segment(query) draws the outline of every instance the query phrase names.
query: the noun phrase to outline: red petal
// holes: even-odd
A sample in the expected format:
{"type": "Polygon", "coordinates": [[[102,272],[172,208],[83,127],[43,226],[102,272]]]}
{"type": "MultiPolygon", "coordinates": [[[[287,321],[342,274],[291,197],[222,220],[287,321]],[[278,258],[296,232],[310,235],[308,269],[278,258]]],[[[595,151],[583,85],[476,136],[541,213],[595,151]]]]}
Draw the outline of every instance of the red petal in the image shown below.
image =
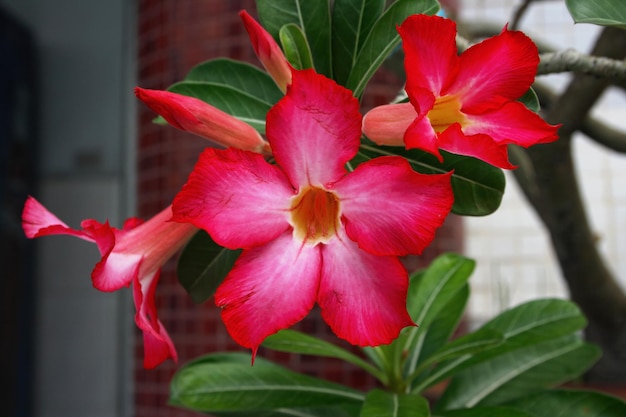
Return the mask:
{"type": "Polygon", "coordinates": [[[288,223],[289,198],[295,193],[283,172],[277,167],[266,162],[261,155],[232,148],[221,150],[209,148],[202,153],[187,182],[173,202],[173,220],[179,222],[188,222],[207,231],[218,244],[232,249],[241,248],[251,248],[265,243],[277,237],[290,227],[288,223]]]}
{"type": "Polygon", "coordinates": [[[535,77],[539,59],[537,48],[531,40],[521,32],[504,30],[500,35],[488,39],[466,50],[460,57],[459,72],[455,82],[446,93],[459,94],[463,105],[462,109],[464,113],[479,113],[499,107],[507,100],[515,100],[522,96],[530,87],[535,77]]]}
{"type": "Polygon", "coordinates": [[[456,26],[453,21],[436,16],[429,16],[420,14],[408,17],[398,30],[402,38],[405,57],[405,68],[407,76],[407,91],[410,97],[413,89],[426,89],[436,96],[440,96],[442,92],[456,75],[458,58],[455,40],[456,32],[456,26]]]}
{"type": "Polygon", "coordinates": [[[340,195],[342,215],[348,236],[359,244],[361,248],[375,255],[396,255],[419,254],[428,246],[434,237],[436,229],[442,225],[452,206],[454,199],[450,182],[450,174],[436,175],[428,175],[416,173],[405,159],[398,157],[380,157],[359,165],[353,173],[336,183],[335,191],[340,195]]]}
{"type": "Polygon", "coordinates": [[[499,144],[493,141],[491,137],[483,134],[465,135],[461,130],[459,124],[455,124],[439,135],[439,144],[440,148],[452,153],[474,157],[497,167],[505,169],[512,169],[516,167],[508,161],[508,150],[506,144],[499,144]]]}
{"type": "Polygon", "coordinates": [[[403,328],[414,324],[406,309],[406,301],[408,282],[407,272],[396,257],[372,255],[362,250],[344,234],[340,239],[335,239],[322,247],[323,266],[319,292],[317,300],[322,309],[322,316],[338,337],[342,338],[355,345],[364,346],[375,346],[392,342],[403,328]]]}
{"type": "Polygon", "coordinates": [[[22,226],[26,236],[30,238],[53,235],[69,235],[93,242],[93,239],[85,233],[71,228],[59,219],[34,198],[30,196],[26,200],[22,214],[22,226]]]}
{"type": "Polygon", "coordinates": [[[404,138],[405,145],[407,149],[420,149],[436,156],[441,161],[443,160],[439,151],[439,147],[437,135],[432,126],[428,118],[424,116],[415,119],[413,123],[408,128],[405,133],[404,138]]]}
{"type": "Polygon", "coordinates": [[[284,169],[295,189],[305,185],[324,186],[339,179],[345,172],[345,164],[356,155],[360,143],[361,129],[361,119],[358,102],[352,95],[351,91],[340,86],[333,81],[311,70],[293,71],[293,81],[286,94],[267,114],[266,132],[277,163],[284,169]]]}
{"type": "Polygon", "coordinates": [[[149,277],[145,277],[141,282],[137,279],[134,280],[133,289],[133,297],[136,309],[135,321],[137,325],[143,332],[144,348],[144,368],[151,369],[157,366],[169,358],[172,358],[176,363],[178,358],[174,345],[162,323],[158,320],[155,302],[155,292],[159,277],[159,270],[149,277]]]}
{"type": "Polygon", "coordinates": [[[541,143],[548,143],[558,139],[558,130],[559,126],[552,126],[545,122],[540,116],[526,108],[522,103],[516,102],[510,102],[501,108],[492,112],[476,115],[468,115],[468,125],[463,128],[465,134],[470,135],[479,133],[491,136],[496,143],[501,144],[515,144],[523,147],[527,147],[541,143]]]}
{"type": "Polygon", "coordinates": [[[235,341],[245,347],[252,348],[254,352],[266,337],[299,321],[306,316],[314,304],[319,282],[321,262],[319,247],[307,245],[301,246],[293,237],[291,231],[260,247],[243,252],[226,278],[217,290],[215,296],[216,304],[222,308],[222,318],[229,332],[235,341]]]}

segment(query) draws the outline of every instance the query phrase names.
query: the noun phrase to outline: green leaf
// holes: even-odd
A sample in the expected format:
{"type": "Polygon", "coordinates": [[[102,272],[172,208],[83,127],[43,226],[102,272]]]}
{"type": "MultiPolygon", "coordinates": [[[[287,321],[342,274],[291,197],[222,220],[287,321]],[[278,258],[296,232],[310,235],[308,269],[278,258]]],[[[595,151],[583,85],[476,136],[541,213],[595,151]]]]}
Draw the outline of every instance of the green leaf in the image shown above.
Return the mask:
{"type": "Polygon", "coordinates": [[[507,404],[507,406],[526,411],[531,417],[621,417],[626,416],[626,403],[622,400],[599,392],[572,390],[550,390],[518,399],[507,404]]]}
{"type": "Polygon", "coordinates": [[[305,35],[312,54],[314,65],[317,72],[332,78],[331,35],[330,0],[257,0],[256,4],[259,17],[262,24],[271,35],[278,41],[280,29],[285,25],[292,23],[301,28],[305,35]]]}
{"type": "Polygon", "coordinates": [[[444,392],[436,407],[439,410],[465,408],[473,407],[477,405],[501,405],[506,402],[570,380],[579,376],[597,360],[601,353],[598,347],[582,342],[578,336],[566,337],[511,351],[469,368],[455,376],[444,392]]]}
{"type": "Polygon", "coordinates": [[[255,363],[252,367],[250,355],[232,354],[217,354],[206,356],[179,369],[172,380],[170,387],[170,404],[207,413],[230,411],[242,412],[248,411],[251,416],[258,410],[269,410],[299,408],[313,408],[345,405],[356,406],[364,400],[364,394],[344,386],[293,372],[259,358],[255,359],[255,363]]]}
{"type": "Polygon", "coordinates": [[[335,0],[332,13],[332,41],[333,71],[335,79],[338,83],[345,86],[358,54],[366,38],[376,21],[382,14],[385,4],[385,0],[335,0]]]}
{"type": "Polygon", "coordinates": [[[534,416],[523,411],[510,407],[474,407],[470,409],[454,410],[438,413],[435,417],[534,417],[534,416]]]}
{"type": "Polygon", "coordinates": [[[379,370],[361,358],[340,347],[317,338],[306,334],[291,330],[282,330],[275,334],[267,337],[263,342],[263,346],[278,351],[303,354],[337,358],[353,364],[360,367],[371,374],[380,379],[386,378],[379,370]]]}
{"type": "Polygon", "coordinates": [[[537,114],[541,109],[539,99],[535,91],[531,88],[518,100],[521,102],[529,109],[537,114]]]}
{"type": "Polygon", "coordinates": [[[505,183],[505,178],[502,170],[491,165],[474,158],[442,152],[444,159],[443,163],[439,162],[436,157],[423,151],[415,149],[407,150],[402,147],[380,147],[368,144],[362,144],[359,153],[355,159],[356,163],[380,156],[387,155],[396,155],[405,157],[415,171],[428,174],[438,174],[453,171],[451,182],[455,199],[452,212],[460,215],[479,216],[491,214],[498,208],[504,195],[505,183]]]}
{"type": "Polygon", "coordinates": [[[420,392],[450,376],[478,363],[489,362],[498,356],[513,351],[574,333],[583,328],[586,322],[584,317],[576,305],[569,301],[557,299],[544,299],[531,301],[506,311],[494,318],[479,329],[490,329],[500,332],[504,338],[504,342],[496,347],[475,355],[467,355],[448,361],[442,362],[424,379],[413,386],[413,391],[420,392]]]}
{"type": "Polygon", "coordinates": [[[271,106],[284,96],[282,92],[268,73],[250,64],[225,58],[219,58],[204,62],[192,68],[185,78],[185,81],[200,82],[204,82],[231,88],[242,94],[246,94],[256,98],[267,105],[271,106]]]}
{"type": "Polygon", "coordinates": [[[177,272],[178,280],[196,303],[201,303],[213,295],[215,291],[232,268],[241,251],[239,250],[230,250],[222,247],[216,244],[207,233],[201,230],[197,232],[187,244],[181,254],[178,261],[177,268],[177,272]]]}
{"type": "Polygon", "coordinates": [[[314,67],[310,49],[304,34],[298,26],[294,24],[287,24],[282,27],[279,32],[279,37],[286,57],[293,67],[299,70],[312,68],[314,67]]]}
{"type": "Polygon", "coordinates": [[[437,0],[396,0],[384,13],[373,26],[361,48],[346,83],[347,88],[351,89],[356,97],[360,97],[364,90],[367,83],[386,58],[400,42],[400,38],[395,26],[401,24],[407,17],[413,14],[434,14],[440,9],[437,0]]]}
{"type": "Polygon", "coordinates": [[[590,23],[605,26],[617,26],[626,29],[626,3],[622,0],[566,0],[566,5],[575,22],[578,23],[590,23]]]}
{"type": "Polygon", "coordinates": [[[399,394],[375,389],[368,392],[361,412],[360,417],[430,417],[429,405],[426,399],[418,395],[410,394],[399,394]]]}
{"type": "Polygon", "coordinates": [[[215,83],[191,81],[184,81],[171,85],[167,90],[177,93],[197,98],[204,101],[225,112],[249,124],[262,134],[265,130],[265,117],[272,104],[250,94],[242,91],[234,87],[215,83]]]}
{"type": "MultiPolygon", "coordinates": [[[[330,406],[310,408],[279,408],[275,410],[267,411],[254,411],[254,417],[359,417],[361,408],[360,404],[350,405],[345,404],[338,406],[330,406]]],[[[242,412],[213,412],[210,414],[219,417],[251,417],[249,410],[242,412]]]]}

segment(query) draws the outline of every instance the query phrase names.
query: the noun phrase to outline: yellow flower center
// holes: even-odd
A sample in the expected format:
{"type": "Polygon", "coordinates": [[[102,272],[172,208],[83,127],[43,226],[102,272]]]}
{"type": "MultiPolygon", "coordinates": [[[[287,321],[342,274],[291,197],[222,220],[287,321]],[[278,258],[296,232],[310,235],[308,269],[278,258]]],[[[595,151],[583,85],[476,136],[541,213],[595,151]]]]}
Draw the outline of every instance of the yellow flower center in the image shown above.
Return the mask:
{"type": "Polygon", "coordinates": [[[290,223],[294,229],[295,236],[308,243],[316,244],[328,242],[336,233],[339,224],[340,208],[339,199],[336,194],[317,187],[307,187],[300,190],[299,194],[294,197],[290,208],[291,216],[290,223]]]}
{"type": "Polygon", "coordinates": [[[427,116],[435,132],[440,133],[447,129],[451,125],[458,122],[463,127],[467,120],[465,116],[461,111],[461,103],[456,95],[447,95],[436,98],[433,108],[428,112],[427,116]]]}

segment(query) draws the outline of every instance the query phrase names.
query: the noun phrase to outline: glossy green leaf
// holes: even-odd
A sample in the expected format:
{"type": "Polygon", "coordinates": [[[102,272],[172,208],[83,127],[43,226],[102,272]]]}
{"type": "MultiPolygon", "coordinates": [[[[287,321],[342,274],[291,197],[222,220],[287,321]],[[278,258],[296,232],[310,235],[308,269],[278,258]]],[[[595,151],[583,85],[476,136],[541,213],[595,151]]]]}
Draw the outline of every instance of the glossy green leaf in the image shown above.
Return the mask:
{"type": "Polygon", "coordinates": [[[579,376],[591,366],[599,357],[601,353],[598,347],[582,342],[578,336],[568,336],[508,352],[469,368],[455,375],[437,404],[437,410],[467,408],[479,405],[499,405],[525,395],[537,392],[547,387],[556,386],[579,376]]]}
{"type": "Polygon", "coordinates": [[[279,37],[286,57],[293,67],[299,70],[312,68],[314,67],[310,49],[304,34],[298,26],[294,24],[287,24],[282,27],[279,32],[279,37]]]}
{"type": "MultiPolygon", "coordinates": [[[[404,375],[410,375],[414,373],[418,365],[427,360],[448,341],[453,334],[464,312],[469,295],[469,285],[466,283],[439,311],[436,316],[428,326],[419,326],[416,336],[411,346],[406,348],[408,349],[408,355],[404,369],[404,375]]],[[[430,372],[420,372],[415,378],[411,385],[416,386],[419,382],[427,377],[430,372]]]]}
{"type": "Polygon", "coordinates": [[[188,81],[184,81],[172,85],[167,90],[200,99],[229,114],[249,124],[262,134],[265,130],[265,122],[266,114],[270,109],[272,104],[239,89],[226,85],[207,82],[188,81]]]}
{"type": "MultiPolygon", "coordinates": [[[[359,417],[361,406],[360,404],[343,404],[338,406],[329,406],[310,408],[292,408],[284,407],[269,411],[265,410],[255,410],[252,417],[359,417]]],[[[237,412],[226,411],[228,412],[212,412],[210,416],[223,417],[251,417],[251,411],[237,412]]]]}
{"type": "Polygon", "coordinates": [[[429,405],[426,399],[418,395],[410,394],[399,394],[375,389],[368,392],[361,412],[360,417],[430,417],[429,405]]]}
{"type": "Polygon", "coordinates": [[[269,33],[278,41],[280,29],[287,24],[294,24],[301,28],[305,35],[312,54],[314,65],[317,72],[332,78],[332,65],[330,0],[257,0],[256,4],[259,17],[262,24],[269,33]]]}
{"type": "Polygon", "coordinates": [[[376,368],[361,358],[346,350],[340,347],[317,338],[303,333],[291,330],[282,330],[275,334],[267,337],[263,342],[263,346],[278,351],[336,358],[356,365],[380,379],[384,379],[384,375],[376,368]]]}
{"type": "Polygon", "coordinates": [[[618,26],[626,29],[626,3],[622,0],[566,0],[566,4],[569,11],[576,23],[588,23],[606,26],[618,26]]]}
{"type": "Polygon", "coordinates": [[[470,409],[453,410],[438,413],[432,417],[534,417],[534,416],[523,411],[510,407],[474,407],[470,409]]]}
{"type": "Polygon", "coordinates": [[[270,107],[283,97],[283,94],[269,74],[257,67],[250,64],[225,58],[219,58],[204,62],[192,68],[185,78],[185,81],[200,82],[204,82],[231,88],[237,91],[241,94],[249,95],[256,98],[270,107]]]}
{"type": "Polygon", "coordinates": [[[429,326],[437,317],[442,310],[465,286],[474,268],[475,262],[469,259],[456,254],[449,253],[442,255],[435,259],[425,271],[412,275],[410,280],[407,298],[407,308],[411,317],[419,327],[404,330],[400,338],[395,342],[402,352],[408,352],[405,367],[406,375],[413,374],[419,363],[427,359],[422,356],[423,344],[428,333],[429,326]]]}
{"type": "Polygon", "coordinates": [[[490,329],[500,332],[504,339],[503,343],[484,352],[473,355],[465,355],[449,361],[442,362],[425,378],[413,386],[414,391],[421,392],[427,388],[453,375],[478,363],[489,362],[500,355],[574,333],[583,328],[586,322],[584,317],[576,305],[569,301],[557,299],[543,299],[528,302],[504,312],[484,325],[480,329],[490,329]]]}
{"type": "Polygon", "coordinates": [[[626,416],[626,402],[618,398],[597,392],[590,391],[568,390],[550,390],[536,394],[521,398],[507,404],[507,406],[526,411],[531,417],[621,417],[626,416]]]}
{"type": "Polygon", "coordinates": [[[333,71],[335,79],[341,85],[345,86],[358,54],[365,40],[374,24],[383,13],[385,5],[385,0],[335,0],[332,13],[332,41],[333,71]]]}
{"type": "Polygon", "coordinates": [[[216,244],[207,233],[201,230],[197,232],[187,244],[181,254],[178,261],[177,268],[177,272],[178,280],[196,303],[201,303],[213,295],[215,291],[232,268],[241,251],[239,250],[230,250],[222,247],[216,244]]]}
{"type": "Polygon", "coordinates": [[[345,405],[356,406],[364,400],[364,394],[347,387],[297,373],[266,361],[258,357],[252,367],[250,355],[233,354],[224,354],[208,355],[179,369],[171,381],[170,404],[207,413],[228,411],[243,412],[248,411],[251,416],[258,410],[269,410],[297,408],[313,408],[345,405]]]}
{"type": "Polygon", "coordinates": [[[430,174],[438,174],[453,171],[451,182],[455,199],[452,212],[460,215],[479,216],[491,214],[499,207],[503,196],[506,182],[502,170],[491,165],[474,158],[442,152],[444,159],[442,164],[432,155],[417,149],[406,150],[402,147],[379,147],[368,143],[361,145],[360,151],[355,160],[355,164],[376,157],[386,155],[396,155],[404,157],[411,164],[412,168],[418,172],[430,174]]]}
{"type": "Polygon", "coordinates": [[[535,91],[531,88],[518,100],[521,102],[529,109],[537,114],[541,109],[539,99],[535,91]]]}
{"type": "Polygon", "coordinates": [[[375,23],[361,47],[347,82],[346,86],[353,91],[356,97],[360,97],[370,79],[386,58],[400,43],[400,38],[395,26],[401,24],[407,17],[413,14],[434,14],[440,9],[437,0],[396,0],[375,23]]]}

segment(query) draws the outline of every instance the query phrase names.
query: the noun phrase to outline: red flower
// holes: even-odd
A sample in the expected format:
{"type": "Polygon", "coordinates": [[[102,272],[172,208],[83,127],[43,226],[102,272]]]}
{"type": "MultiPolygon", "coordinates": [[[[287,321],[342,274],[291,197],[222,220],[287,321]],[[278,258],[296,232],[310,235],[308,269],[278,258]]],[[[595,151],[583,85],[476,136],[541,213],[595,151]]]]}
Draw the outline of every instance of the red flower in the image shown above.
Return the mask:
{"type": "Polygon", "coordinates": [[[92,271],[92,279],[94,287],[105,292],[114,291],[132,284],[134,301],[136,309],[135,323],[143,331],[144,345],[144,367],[153,368],[169,358],[177,362],[177,353],[167,332],[158,318],[154,298],[161,266],[183,246],[198,229],[190,225],[171,222],[171,206],[144,223],[136,218],[127,219],[122,230],[109,226],[108,222],[102,224],[89,218],[81,223],[82,231],[70,228],[36,200],[30,196],[25,203],[22,218],[22,224],[27,238],[33,238],[50,235],[71,235],[96,244],[102,257],[92,271]]]}
{"type": "Polygon", "coordinates": [[[436,16],[412,15],[399,28],[405,54],[406,88],[410,103],[386,105],[373,109],[364,118],[363,128],[364,134],[378,144],[397,145],[421,149],[442,158],[439,149],[453,153],[471,156],[505,169],[515,168],[508,160],[507,145],[514,144],[526,147],[556,140],[558,127],[549,125],[517,100],[529,89],[534,80],[539,59],[537,48],[524,33],[504,29],[500,34],[471,47],[458,57],[455,41],[456,27],[453,21],[436,16]]]}
{"type": "Polygon", "coordinates": [[[243,252],[215,295],[228,331],[237,342],[256,351],[264,338],[301,320],[317,302],[321,307],[323,317],[339,337],[361,346],[390,343],[404,327],[413,324],[406,310],[407,274],[397,257],[411,253],[420,253],[432,240],[436,229],[442,224],[451,207],[453,200],[449,174],[427,175],[415,173],[405,159],[398,157],[381,157],[361,164],[352,172],[346,172],[346,163],[355,156],[359,148],[361,119],[357,101],[350,91],[311,70],[293,71],[293,81],[284,97],[267,114],[266,128],[277,165],[268,164],[261,155],[232,148],[224,150],[206,149],[173,204],[174,220],[191,223],[207,231],[218,244],[232,249],[243,248],[243,252]]]}

